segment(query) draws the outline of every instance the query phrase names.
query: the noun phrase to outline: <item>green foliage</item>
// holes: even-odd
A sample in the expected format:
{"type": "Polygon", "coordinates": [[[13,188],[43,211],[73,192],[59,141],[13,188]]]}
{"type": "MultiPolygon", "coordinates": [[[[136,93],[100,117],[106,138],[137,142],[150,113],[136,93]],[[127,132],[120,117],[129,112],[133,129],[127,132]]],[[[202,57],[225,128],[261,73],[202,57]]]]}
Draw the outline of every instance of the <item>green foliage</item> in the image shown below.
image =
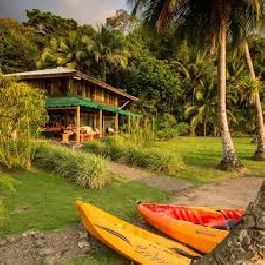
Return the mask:
{"type": "Polygon", "coordinates": [[[88,36],[79,34],[75,31],[70,31],[64,36],[56,37],[52,37],[49,43],[49,47],[46,47],[43,51],[40,59],[37,63],[37,68],[43,68],[56,67],[58,66],[76,69],[83,71],[85,70],[84,65],[84,60],[87,59],[87,55],[86,51],[90,49],[94,44],[89,38],[88,36]]]}
{"type": "MultiPolygon", "coordinates": [[[[205,45],[199,49],[197,45],[190,45],[189,39],[196,39],[196,43],[203,39],[205,44],[205,33],[209,36],[208,32],[201,28],[200,19],[205,18],[206,13],[190,17],[194,13],[198,3],[195,3],[179,25],[176,21],[170,22],[157,32],[146,27],[146,23],[137,22],[125,12],[121,13],[114,19],[108,21],[106,26],[95,29],[90,25],[78,25],[76,21],[36,9],[27,11],[29,22],[21,24],[13,20],[2,18],[0,24],[0,67],[4,73],[24,71],[35,68],[34,61],[40,69],[61,66],[74,68],[108,82],[115,87],[119,87],[140,98],[139,102],[130,105],[132,109],[143,113],[146,118],[152,116],[158,117],[168,113],[176,118],[177,123],[185,122],[189,124],[191,134],[198,135],[219,135],[219,127],[217,111],[216,59],[204,49],[205,45]],[[122,33],[128,26],[130,29],[127,35],[122,33]]],[[[245,78],[248,74],[241,53],[235,53],[230,42],[227,48],[228,52],[227,65],[228,74],[227,99],[228,120],[232,132],[248,134],[254,132],[254,113],[251,109],[253,104],[252,92],[255,85],[245,78]]],[[[261,99],[264,97],[265,63],[264,49],[265,38],[261,38],[256,35],[248,38],[251,56],[253,60],[256,73],[259,78],[261,99]]],[[[137,1],[140,13],[144,8],[150,16],[145,17],[148,23],[154,25],[153,19],[157,19],[163,3],[159,1],[153,5],[142,5],[145,1],[137,1]],[[155,9],[156,13],[148,12],[155,9]]],[[[239,27],[243,28],[249,21],[236,24],[232,21],[230,29],[231,37],[237,35],[235,29],[239,27]]],[[[176,134],[175,130],[169,129],[161,133],[161,138],[167,138],[176,134]]],[[[133,135],[144,138],[148,135],[145,127],[133,135]]],[[[246,3],[230,10],[240,15],[246,3]]],[[[211,38],[215,35],[217,27],[213,27],[214,31],[210,30],[211,38]]],[[[216,45],[211,45],[213,55],[216,50],[216,45]]],[[[173,14],[175,11],[174,0],[172,6],[173,14]]],[[[201,4],[202,11],[206,6],[201,4]]],[[[207,41],[206,47],[211,43],[207,41]]],[[[235,38],[230,40],[235,42],[235,38]]]]}
{"type": "Polygon", "coordinates": [[[105,169],[106,165],[104,159],[98,156],[90,154],[86,154],[80,151],[72,150],[68,148],[55,144],[46,143],[42,143],[37,147],[37,151],[34,163],[38,167],[46,170],[51,171],[60,176],[76,184],[76,185],[84,188],[97,189],[103,188],[105,186],[110,182],[110,176],[106,175],[105,169]]]}
{"type": "Polygon", "coordinates": [[[159,117],[156,122],[156,129],[155,133],[156,137],[160,140],[167,140],[176,137],[180,135],[186,135],[188,131],[188,125],[185,123],[183,123],[177,124],[176,118],[172,115],[168,113],[166,113],[159,117]]]}
{"type": "Polygon", "coordinates": [[[36,34],[33,28],[22,25],[16,21],[12,19],[4,18],[0,18],[0,69],[2,69],[3,73],[11,73],[34,69],[35,63],[35,59],[38,54],[38,48],[35,42],[36,34]]]}
{"type": "Polygon", "coordinates": [[[63,35],[69,31],[78,29],[77,28],[77,23],[74,19],[70,18],[64,18],[60,16],[52,14],[53,13],[49,12],[42,11],[38,9],[34,9],[30,10],[26,10],[26,15],[27,13],[28,20],[25,24],[35,28],[38,31],[48,35],[63,35]]]}
{"type": "Polygon", "coordinates": [[[84,150],[94,153],[99,154],[114,161],[116,161],[132,166],[141,167],[160,172],[169,173],[173,173],[181,169],[182,163],[181,157],[177,156],[173,157],[167,152],[162,152],[157,148],[145,148],[140,145],[138,145],[131,143],[126,139],[122,137],[116,137],[114,138],[107,139],[101,142],[93,142],[85,143],[84,150]]]}
{"type": "Polygon", "coordinates": [[[46,120],[45,99],[42,91],[26,83],[1,78],[0,81],[0,154],[0,163],[8,168],[17,167],[29,168],[31,165],[31,161],[34,154],[34,143],[32,142],[32,138],[36,137],[38,133],[38,129],[46,120]]]}
{"type": "Polygon", "coordinates": [[[143,113],[148,113],[157,114],[154,112],[165,113],[172,113],[176,107],[179,97],[181,94],[181,83],[179,74],[176,71],[174,64],[168,61],[162,60],[157,60],[153,55],[146,55],[138,58],[135,62],[131,63],[130,68],[124,71],[119,78],[122,83],[126,85],[128,92],[137,96],[140,97],[139,107],[143,113]]]}
{"type": "Polygon", "coordinates": [[[128,135],[123,135],[124,139],[129,142],[143,147],[149,147],[155,139],[155,121],[154,117],[149,117],[145,116],[140,119],[141,120],[137,119],[131,118],[130,123],[130,131],[128,135]]]}

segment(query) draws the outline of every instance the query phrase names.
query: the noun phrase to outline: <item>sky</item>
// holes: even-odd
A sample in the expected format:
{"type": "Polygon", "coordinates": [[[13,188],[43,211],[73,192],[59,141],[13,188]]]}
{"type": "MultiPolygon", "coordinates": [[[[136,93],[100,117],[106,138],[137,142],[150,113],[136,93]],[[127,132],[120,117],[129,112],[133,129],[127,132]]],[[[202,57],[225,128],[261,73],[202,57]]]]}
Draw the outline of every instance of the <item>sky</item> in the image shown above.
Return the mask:
{"type": "Polygon", "coordinates": [[[115,11],[122,8],[126,9],[127,0],[0,0],[0,17],[10,17],[15,18],[20,21],[25,21],[26,19],[25,9],[31,9],[35,8],[45,10],[66,17],[74,18],[79,24],[95,24],[104,22],[106,18],[115,15],[115,11]]]}

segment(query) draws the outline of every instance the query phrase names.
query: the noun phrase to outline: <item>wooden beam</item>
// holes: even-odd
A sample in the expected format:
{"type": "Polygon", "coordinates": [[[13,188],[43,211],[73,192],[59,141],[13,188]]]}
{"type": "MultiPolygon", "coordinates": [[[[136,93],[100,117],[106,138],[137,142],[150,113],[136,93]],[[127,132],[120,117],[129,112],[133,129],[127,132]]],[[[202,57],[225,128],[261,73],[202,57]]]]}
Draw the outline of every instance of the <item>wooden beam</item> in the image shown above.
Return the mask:
{"type": "Polygon", "coordinates": [[[128,116],[128,133],[131,133],[131,118],[132,117],[128,116]]]}
{"type": "Polygon", "coordinates": [[[103,136],[103,111],[101,110],[99,110],[99,123],[100,137],[101,139],[103,136]]]}
{"type": "Polygon", "coordinates": [[[81,121],[81,117],[80,117],[81,115],[80,106],[77,106],[76,111],[76,142],[78,142],[79,144],[80,140],[80,133],[81,121]]]}
{"type": "Polygon", "coordinates": [[[115,134],[118,134],[118,113],[116,113],[115,116],[115,134]]]}

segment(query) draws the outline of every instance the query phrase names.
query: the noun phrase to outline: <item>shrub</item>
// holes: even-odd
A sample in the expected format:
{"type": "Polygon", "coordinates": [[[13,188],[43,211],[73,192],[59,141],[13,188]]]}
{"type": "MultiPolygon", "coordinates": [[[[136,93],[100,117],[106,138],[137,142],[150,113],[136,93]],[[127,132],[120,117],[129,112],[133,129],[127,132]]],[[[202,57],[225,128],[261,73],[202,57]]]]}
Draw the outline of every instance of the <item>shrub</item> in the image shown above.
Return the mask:
{"type": "Polygon", "coordinates": [[[9,169],[15,167],[30,168],[32,159],[34,152],[34,146],[31,140],[32,138],[37,136],[38,129],[46,120],[45,99],[43,91],[25,83],[7,79],[0,76],[0,163],[9,169]]]}
{"type": "Polygon", "coordinates": [[[156,171],[167,173],[174,173],[181,168],[182,164],[182,160],[179,156],[178,159],[169,153],[158,149],[154,147],[150,148],[145,148],[139,145],[136,145],[125,140],[121,137],[117,137],[113,138],[107,139],[101,142],[90,142],[84,144],[84,149],[89,152],[100,154],[109,159],[132,166],[147,168],[156,171]]]}
{"type": "Polygon", "coordinates": [[[88,154],[81,151],[78,151],[61,146],[57,144],[51,144],[46,142],[41,144],[37,147],[36,156],[34,162],[37,167],[54,172],[56,174],[63,177],[79,186],[86,188],[97,189],[103,187],[110,182],[110,178],[105,172],[106,163],[104,159],[98,156],[92,154],[88,154]]]}
{"type": "Polygon", "coordinates": [[[189,134],[189,124],[187,123],[181,122],[183,123],[179,123],[176,125],[177,135],[180,136],[185,136],[189,134]]]}

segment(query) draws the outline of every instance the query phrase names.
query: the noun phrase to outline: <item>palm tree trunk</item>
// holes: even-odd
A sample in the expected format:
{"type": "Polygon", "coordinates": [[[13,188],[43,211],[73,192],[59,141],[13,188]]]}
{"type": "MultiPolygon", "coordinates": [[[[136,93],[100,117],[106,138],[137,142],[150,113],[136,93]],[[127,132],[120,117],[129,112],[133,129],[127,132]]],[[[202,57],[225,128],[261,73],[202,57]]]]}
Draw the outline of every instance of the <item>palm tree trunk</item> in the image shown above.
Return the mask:
{"type": "Polygon", "coordinates": [[[227,22],[225,17],[223,17],[220,24],[219,43],[218,65],[217,69],[218,87],[218,101],[219,107],[218,109],[219,113],[221,136],[223,153],[223,157],[218,167],[219,168],[225,170],[231,170],[243,167],[241,163],[238,159],[235,151],[232,139],[230,135],[227,116],[226,103],[226,55],[227,31],[227,22]]]}
{"type": "Polygon", "coordinates": [[[204,121],[203,124],[203,133],[204,137],[207,136],[207,121],[204,121]]]}
{"type": "Polygon", "coordinates": [[[216,265],[223,264],[223,265],[246,264],[264,264],[265,258],[265,241],[264,237],[265,225],[265,181],[264,181],[258,193],[254,202],[250,203],[247,209],[245,214],[241,220],[223,241],[214,249],[212,253],[194,262],[194,264],[199,265],[209,265],[207,264],[216,265]]]}
{"type": "MultiPolygon", "coordinates": [[[[255,152],[254,159],[257,160],[265,160],[265,133],[263,119],[263,113],[261,105],[259,90],[254,92],[255,101],[256,121],[257,142],[257,148],[255,152]]],[[[248,43],[246,41],[245,47],[245,51],[246,61],[250,76],[253,80],[256,80],[255,71],[253,65],[253,64],[249,51],[248,43]]]]}

